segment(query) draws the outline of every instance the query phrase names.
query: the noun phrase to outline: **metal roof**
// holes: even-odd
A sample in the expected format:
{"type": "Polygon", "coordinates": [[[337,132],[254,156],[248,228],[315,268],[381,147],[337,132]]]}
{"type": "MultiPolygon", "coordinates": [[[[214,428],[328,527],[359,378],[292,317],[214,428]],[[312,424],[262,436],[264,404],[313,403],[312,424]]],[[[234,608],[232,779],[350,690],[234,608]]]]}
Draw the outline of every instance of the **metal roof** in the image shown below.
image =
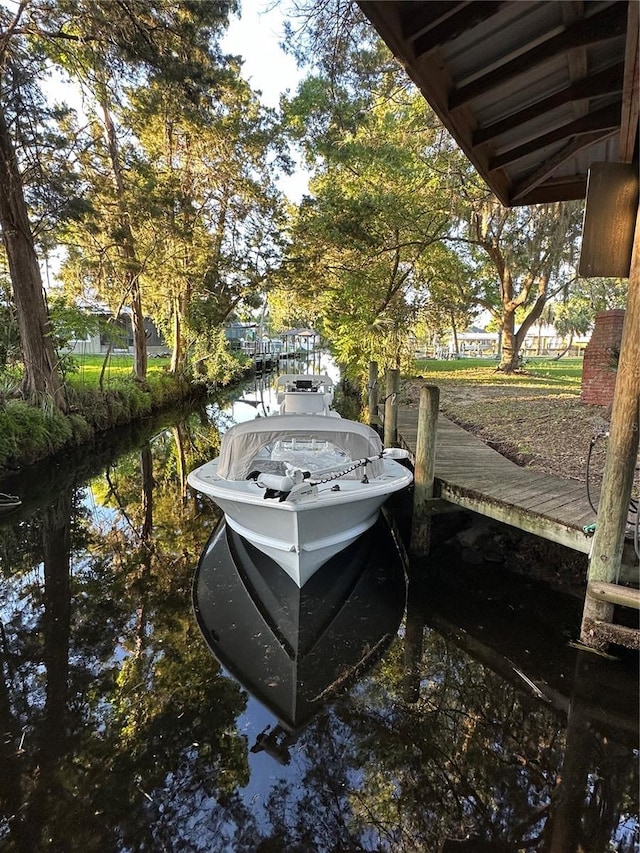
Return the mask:
{"type": "Polygon", "coordinates": [[[640,71],[638,61],[639,0],[416,0],[359,0],[358,4],[501,202],[508,206],[584,198],[589,167],[594,162],[632,162],[638,158],[638,98],[640,71]]]}

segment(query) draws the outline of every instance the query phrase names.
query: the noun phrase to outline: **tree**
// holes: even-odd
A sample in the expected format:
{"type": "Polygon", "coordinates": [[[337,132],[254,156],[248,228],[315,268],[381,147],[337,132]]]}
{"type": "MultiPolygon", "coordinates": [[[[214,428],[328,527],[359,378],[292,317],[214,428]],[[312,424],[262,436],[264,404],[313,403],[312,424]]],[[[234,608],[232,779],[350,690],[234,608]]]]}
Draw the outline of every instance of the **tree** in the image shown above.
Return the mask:
{"type": "Polygon", "coordinates": [[[551,301],[546,303],[538,318],[538,330],[537,351],[537,355],[541,355],[542,345],[542,327],[545,325],[549,326],[554,323],[556,304],[551,301]]]}
{"type": "MultiPolygon", "coordinates": [[[[300,128],[309,162],[314,164],[315,174],[309,184],[314,197],[306,197],[299,207],[292,228],[290,250],[283,265],[280,286],[296,292],[296,302],[313,310],[321,331],[348,375],[366,372],[367,361],[374,358],[383,366],[400,366],[412,356],[410,330],[419,313],[438,289],[443,289],[453,265],[457,268],[453,278],[460,280],[458,259],[440,243],[451,227],[449,190],[439,174],[445,171],[446,148],[439,123],[423,99],[411,87],[399,86],[395,68],[373,80],[371,88],[316,75],[305,80],[285,113],[293,130],[300,128]]],[[[371,54],[385,61],[379,45],[372,45],[371,54]]]]}
{"type": "Polygon", "coordinates": [[[134,373],[140,380],[146,376],[146,342],[140,278],[143,266],[135,232],[136,214],[128,173],[134,158],[131,140],[128,152],[123,143],[123,129],[118,126],[116,115],[127,98],[127,84],[133,92],[142,85],[168,86],[178,90],[185,103],[197,103],[221,77],[214,39],[226,23],[228,13],[236,8],[233,2],[174,3],[158,0],[152,4],[135,0],[127,3],[125,16],[120,14],[120,3],[97,2],[74,4],[72,16],[66,18],[62,7],[62,27],[68,41],[62,49],[59,40],[51,39],[48,43],[49,53],[83,89],[102,125],[104,137],[103,163],[109,164],[111,178],[110,186],[101,181],[102,191],[110,194],[111,220],[109,229],[108,268],[115,279],[108,282],[111,289],[116,283],[121,303],[129,303],[134,339],[134,373]]]}
{"type": "Polygon", "coordinates": [[[469,260],[474,268],[474,274],[480,290],[478,303],[491,312],[498,322],[502,335],[502,356],[498,369],[508,373],[518,368],[520,348],[531,326],[538,320],[549,298],[567,288],[575,275],[573,266],[576,242],[580,234],[581,218],[581,204],[570,202],[506,209],[478,183],[479,179],[464,166],[460,170],[460,212],[466,234],[462,238],[456,237],[456,243],[466,242],[469,249],[469,260]],[[522,321],[516,330],[516,312],[520,312],[522,321]]]}
{"type": "Polygon", "coordinates": [[[116,113],[125,95],[125,86],[163,80],[181,86],[186,99],[198,100],[202,92],[215,84],[219,54],[214,37],[227,22],[228,14],[237,8],[234,0],[209,0],[195,4],[163,0],[123,2],[102,1],[34,0],[20,4],[14,18],[4,9],[0,11],[0,57],[2,61],[2,107],[0,111],[0,212],[4,244],[8,256],[25,365],[24,392],[51,395],[62,409],[65,405],[44,299],[33,230],[29,218],[24,176],[19,165],[29,163],[35,135],[26,131],[41,124],[42,111],[35,97],[26,97],[37,91],[33,80],[41,78],[51,63],[65,69],[90,95],[102,124],[104,146],[102,164],[108,163],[111,180],[110,263],[112,290],[117,282],[120,300],[129,302],[134,330],[136,376],[143,379],[146,369],[146,350],[139,276],[143,261],[138,256],[129,202],[126,165],[122,150],[121,128],[116,124],[116,113]],[[22,147],[18,159],[14,139],[20,139],[22,147]]]}
{"type": "MultiPolygon", "coordinates": [[[[18,325],[24,369],[22,391],[24,395],[40,400],[48,396],[60,410],[66,410],[66,403],[51,334],[51,330],[43,292],[43,284],[37,257],[35,239],[24,190],[24,180],[16,150],[16,139],[33,139],[30,129],[30,121],[42,116],[42,105],[34,86],[21,73],[21,65],[28,54],[25,43],[26,28],[22,20],[26,5],[21,3],[14,18],[4,8],[0,10],[0,178],[0,224],[4,248],[7,256],[18,325]]],[[[32,67],[30,77],[35,76],[32,67]]]]}
{"type": "Polygon", "coordinates": [[[274,160],[281,159],[278,127],[273,115],[261,107],[256,97],[239,76],[230,74],[210,100],[199,109],[186,108],[179,92],[171,87],[153,87],[134,93],[127,116],[129,126],[135,131],[145,158],[137,175],[137,235],[147,260],[140,276],[151,315],[172,345],[174,370],[185,369],[187,352],[204,359],[216,336],[216,329],[244,303],[257,307],[268,276],[279,259],[279,236],[284,216],[281,195],[274,182],[274,160]]]}
{"type": "Polygon", "coordinates": [[[578,278],[575,284],[575,292],[585,296],[588,300],[594,314],[600,311],[625,308],[628,290],[628,281],[624,279],[604,278],[595,277],[586,279],[578,278]]]}
{"type": "Polygon", "coordinates": [[[558,354],[555,359],[559,359],[569,351],[573,342],[574,334],[586,334],[593,322],[594,313],[586,297],[579,295],[573,295],[567,301],[560,304],[555,308],[554,324],[559,334],[568,339],[565,349],[558,354]]]}

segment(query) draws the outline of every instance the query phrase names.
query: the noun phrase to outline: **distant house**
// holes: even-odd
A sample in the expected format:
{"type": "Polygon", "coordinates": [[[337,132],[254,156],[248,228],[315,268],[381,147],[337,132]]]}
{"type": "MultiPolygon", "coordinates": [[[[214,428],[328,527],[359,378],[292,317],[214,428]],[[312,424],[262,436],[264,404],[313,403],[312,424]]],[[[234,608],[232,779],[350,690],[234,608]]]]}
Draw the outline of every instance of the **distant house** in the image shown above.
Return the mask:
{"type": "Polygon", "coordinates": [[[255,349],[255,344],[257,332],[257,324],[254,322],[237,322],[226,325],[224,329],[225,336],[229,342],[230,348],[236,351],[247,349],[247,344],[251,344],[255,349]]]}
{"type": "MultiPolygon", "coordinates": [[[[105,354],[110,347],[113,353],[133,353],[133,329],[130,315],[125,308],[116,321],[108,310],[99,306],[87,307],[88,312],[104,319],[103,327],[101,331],[93,333],[82,339],[71,339],[68,344],[68,351],[78,355],[93,354],[105,354]]],[[[147,342],[147,352],[150,356],[159,355],[170,355],[170,350],[155,324],[149,319],[145,317],[144,322],[145,334],[147,342]]]]}
{"type": "MultiPolygon", "coordinates": [[[[500,335],[482,330],[471,329],[454,336],[452,332],[433,348],[435,358],[474,357],[494,357],[498,355],[500,347],[500,335]]],[[[556,355],[564,350],[568,343],[568,339],[560,335],[552,325],[533,325],[529,331],[520,349],[521,354],[527,357],[556,355]]],[[[575,335],[572,341],[570,354],[575,356],[582,355],[591,336],[590,332],[586,335],[575,335]]]]}

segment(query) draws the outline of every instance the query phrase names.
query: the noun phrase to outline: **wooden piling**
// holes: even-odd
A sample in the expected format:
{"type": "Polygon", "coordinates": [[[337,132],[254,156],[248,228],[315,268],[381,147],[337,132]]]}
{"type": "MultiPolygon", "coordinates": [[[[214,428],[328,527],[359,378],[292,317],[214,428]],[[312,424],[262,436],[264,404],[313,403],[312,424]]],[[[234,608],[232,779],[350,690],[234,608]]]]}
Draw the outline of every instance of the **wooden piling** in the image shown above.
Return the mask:
{"type": "Polygon", "coordinates": [[[386,388],[384,418],[384,443],[385,447],[397,446],[397,427],[398,395],[400,375],[399,369],[392,368],[387,371],[386,376],[386,388]]]}
{"type": "Polygon", "coordinates": [[[624,542],[624,535],[638,449],[638,441],[640,398],[640,272],[640,210],[636,219],[635,238],[629,280],[628,293],[611,418],[609,439],[595,531],[589,562],[587,590],[581,629],[581,640],[585,645],[600,649],[607,647],[606,633],[600,637],[598,626],[612,622],[614,603],[597,595],[597,582],[615,583],[619,578],[624,542]]]}
{"type": "Polygon", "coordinates": [[[420,393],[414,473],[414,496],[410,551],[413,555],[425,555],[429,552],[431,533],[431,514],[429,510],[434,491],[437,426],[440,394],[438,386],[424,384],[420,393]]]}
{"type": "Polygon", "coordinates": [[[403,696],[404,701],[408,703],[416,703],[420,697],[421,665],[423,653],[424,621],[422,614],[418,606],[416,595],[412,593],[410,584],[407,599],[407,607],[404,642],[403,696]]]}

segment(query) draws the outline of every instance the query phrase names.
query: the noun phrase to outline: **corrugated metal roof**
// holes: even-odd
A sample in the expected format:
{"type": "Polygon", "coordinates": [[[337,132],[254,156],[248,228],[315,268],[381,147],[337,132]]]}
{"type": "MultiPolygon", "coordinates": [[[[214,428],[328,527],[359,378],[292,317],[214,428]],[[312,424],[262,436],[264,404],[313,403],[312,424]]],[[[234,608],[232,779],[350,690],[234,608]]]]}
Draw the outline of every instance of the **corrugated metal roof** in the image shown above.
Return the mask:
{"type": "Polygon", "coordinates": [[[592,162],[631,162],[638,157],[638,0],[586,0],[577,3],[566,0],[399,0],[395,2],[360,0],[359,5],[470,159],[504,205],[516,205],[585,197],[588,169],[592,162]]]}

